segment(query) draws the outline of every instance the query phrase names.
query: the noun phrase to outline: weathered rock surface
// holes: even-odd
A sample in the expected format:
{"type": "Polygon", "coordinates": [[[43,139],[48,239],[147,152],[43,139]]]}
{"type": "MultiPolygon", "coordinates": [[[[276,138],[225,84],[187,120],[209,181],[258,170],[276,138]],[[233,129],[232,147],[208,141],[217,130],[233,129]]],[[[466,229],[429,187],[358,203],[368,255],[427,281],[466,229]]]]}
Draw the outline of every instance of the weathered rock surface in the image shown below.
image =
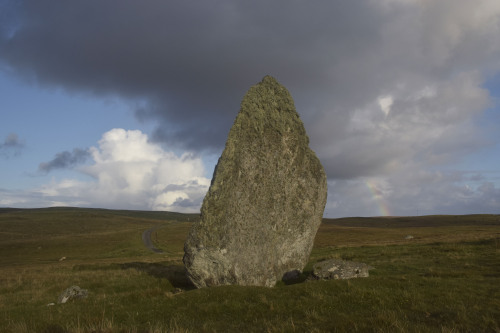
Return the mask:
{"type": "Polygon", "coordinates": [[[59,304],[63,304],[70,300],[75,299],[82,298],[86,298],[88,294],[88,292],[86,289],[82,289],[78,286],[72,286],[68,288],[59,296],[58,301],[59,304]]]}
{"type": "Polygon", "coordinates": [[[312,279],[320,280],[339,279],[347,279],[363,277],[369,277],[369,270],[374,268],[366,264],[350,261],[346,261],[339,259],[331,259],[316,263],[313,267],[312,279]]]}
{"type": "Polygon", "coordinates": [[[259,84],[252,86],[242,100],[240,111],[229,133],[225,148],[215,169],[211,185],[202,205],[200,222],[194,224],[185,244],[184,262],[190,279],[198,287],[233,284],[247,285],[274,286],[283,276],[294,275],[293,271],[301,271],[307,262],[317,230],[321,221],[326,201],[327,189],[326,175],[320,161],[309,147],[309,140],[289,92],[272,77],[266,76],[259,84]]]}

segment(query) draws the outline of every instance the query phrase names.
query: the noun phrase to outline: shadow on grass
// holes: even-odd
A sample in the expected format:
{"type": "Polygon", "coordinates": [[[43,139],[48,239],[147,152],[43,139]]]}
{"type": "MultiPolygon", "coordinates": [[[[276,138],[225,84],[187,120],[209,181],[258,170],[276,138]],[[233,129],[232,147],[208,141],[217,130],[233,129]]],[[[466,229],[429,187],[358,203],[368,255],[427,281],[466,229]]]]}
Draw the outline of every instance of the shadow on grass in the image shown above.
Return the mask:
{"type": "MultiPolygon", "coordinates": [[[[176,265],[172,265],[166,266],[158,263],[132,262],[128,263],[119,264],[119,267],[123,269],[135,269],[157,278],[169,280],[173,287],[188,290],[197,289],[188,278],[186,270],[184,266],[176,265]]],[[[310,278],[312,271],[305,271],[290,278],[286,278],[280,281],[282,284],[289,285],[303,283],[310,278]]]]}
{"type": "Polygon", "coordinates": [[[291,271],[292,274],[286,273],[281,280],[277,282],[277,285],[281,284],[288,285],[300,284],[305,282],[309,279],[312,272],[313,271],[302,271],[304,272],[296,271],[291,271]]]}
{"type": "MultiPolygon", "coordinates": [[[[143,272],[155,278],[168,280],[173,287],[185,290],[197,289],[187,276],[187,271],[183,265],[165,265],[161,263],[133,262],[128,263],[112,264],[103,266],[94,264],[81,265],[77,265],[72,268],[76,271],[91,270],[111,270],[120,269],[125,270],[130,269],[134,269],[140,272],[143,272]]],[[[312,270],[307,269],[302,272],[297,272],[288,276],[285,275],[282,280],[277,281],[277,285],[291,285],[303,283],[309,280],[311,280],[312,270]]]]}
{"type": "Polygon", "coordinates": [[[178,288],[186,290],[197,289],[192,283],[187,276],[186,270],[184,266],[176,265],[172,265],[166,266],[158,263],[132,262],[128,263],[119,264],[120,269],[135,269],[138,271],[144,272],[149,275],[161,279],[167,279],[171,283],[173,287],[178,288]]]}

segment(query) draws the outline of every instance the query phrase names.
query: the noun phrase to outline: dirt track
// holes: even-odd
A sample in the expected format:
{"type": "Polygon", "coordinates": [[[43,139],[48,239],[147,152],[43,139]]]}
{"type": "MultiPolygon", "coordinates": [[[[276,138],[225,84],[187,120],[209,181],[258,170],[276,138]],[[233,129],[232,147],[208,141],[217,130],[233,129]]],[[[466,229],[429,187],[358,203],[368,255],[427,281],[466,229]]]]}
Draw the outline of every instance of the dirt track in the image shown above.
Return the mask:
{"type": "Polygon", "coordinates": [[[163,253],[163,251],[159,249],[154,246],[151,237],[152,233],[157,230],[165,226],[163,225],[158,225],[160,226],[156,226],[150,229],[145,230],[142,235],[142,239],[145,246],[152,251],[156,253],[163,253]]]}

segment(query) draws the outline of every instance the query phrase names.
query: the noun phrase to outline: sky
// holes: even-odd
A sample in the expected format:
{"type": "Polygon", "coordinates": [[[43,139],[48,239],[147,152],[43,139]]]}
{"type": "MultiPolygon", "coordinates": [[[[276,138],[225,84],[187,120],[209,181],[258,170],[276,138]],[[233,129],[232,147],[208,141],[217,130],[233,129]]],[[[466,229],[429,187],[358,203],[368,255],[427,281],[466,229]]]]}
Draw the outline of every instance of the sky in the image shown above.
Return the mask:
{"type": "Polygon", "coordinates": [[[26,208],[60,206],[198,212],[245,92],[266,75],[272,75],[290,91],[310,139],[310,145],[321,161],[328,177],[328,198],[324,216],[328,217],[500,213],[500,2],[496,0],[312,0],[255,0],[180,1],[150,0],[96,0],[78,1],[56,0],[0,0],[0,207],[26,208]]]}

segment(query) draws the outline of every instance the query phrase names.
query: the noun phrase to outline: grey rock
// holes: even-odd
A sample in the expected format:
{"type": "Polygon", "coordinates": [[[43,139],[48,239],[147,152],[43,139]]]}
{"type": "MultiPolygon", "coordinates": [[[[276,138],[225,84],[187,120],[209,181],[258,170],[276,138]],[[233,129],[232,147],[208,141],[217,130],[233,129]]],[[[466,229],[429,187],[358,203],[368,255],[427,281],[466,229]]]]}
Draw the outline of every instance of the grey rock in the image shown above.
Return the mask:
{"type": "Polygon", "coordinates": [[[347,279],[365,277],[369,277],[369,270],[374,269],[373,267],[363,263],[354,262],[350,261],[346,261],[339,259],[331,259],[316,263],[313,267],[312,279],[320,280],[341,279],[347,279]]]}
{"type": "Polygon", "coordinates": [[[86,289],[82,289],[78,286],[72,286],[68,288],[62,293],[61,293],[58,299],[58,304],[63,304],[72,299],[85,298],[88,296],[88,292],[86,289]]]}
{"type": "Polygon", "coordinates": [[[326,201],[327,191],[326,175],[320,161],[309,147],[309,138],[295,108],[293,100],[286,88],[267,75],[260,83],[251,87],[242,100],[240,111],[229,133],[225,148],[215,169],[211,185],[202,205],[200,222],[194,224],[184,246],[185,254],[183,259],[188,276],[195,286],[200,287],[234,284],[243,285],[274,286],[277,280],[296,275],[295,271],[301,271],[307,262],[317,230],[320,225],[326,201]]]}

